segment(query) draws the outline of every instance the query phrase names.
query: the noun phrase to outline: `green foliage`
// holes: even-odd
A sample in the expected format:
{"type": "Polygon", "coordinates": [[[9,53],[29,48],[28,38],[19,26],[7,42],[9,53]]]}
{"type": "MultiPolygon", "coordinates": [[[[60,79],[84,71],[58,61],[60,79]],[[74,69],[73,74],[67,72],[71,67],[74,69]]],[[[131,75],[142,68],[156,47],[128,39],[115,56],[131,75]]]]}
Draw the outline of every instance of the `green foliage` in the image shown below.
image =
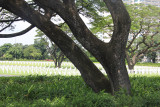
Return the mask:
{"type": "MultiPolygon", "coordinates": [[[[151,27],[159,24],[157,20],[158,19],[160,18],[159,16],[160,8],[158,7],[153,6],[149,5],[148,6],[141,4],[134,4],[132,5],[126,5],[126,7],[130,15],[132,22],[132,24],[131,31],[135,31],[136,32],[140,30],[142,25],[143,28],[141,29],[145,29],[148,30],[148,23],[150,28],[151,27]]],[[[149,30],[156,30],[157,32],[157,29],[150,29],[149,27],[149,30]]]]}
{"type": "Polygon", "coordinates": [[[28,76],[26,77],[1,77],[0,80],[0,106],[3,107],[3,106],[24,107],[32,106],[35,107],[39,106],[44,107],[78,107],[116,107],[114,106],[123,107],[132,107],[153,106],[159,106],[160,104],[160,81],[159,76],[134,76],[130,77],[130,79],[132,87],[132,96],[130,96],[123,94],[123,89],[121,93],[122,94],[118,93],[114,96],[110,94],[104,93],[103,91],[99,93],[95,93],[88,87],[85,84],[81,77],[77,76],[69,76],[71,77],[63,76],[56,76],[52,77],[42,76],[28,76]]]}
{"type": "Polygon", "coordinates": [[[25,48],[23,52],[24,56],[25,57],[29,59],[40,59],[41,55],[41,51],[37,49],[32,45],[28,46],[27,48],[25,48]]]}
{"type": "Polygon", "coordinates": [[[13,56],[11,54],[7,53],[3,56],[5,59],[12,60],[13,58],[13,56]]]}
{"type": "Polygon", "coordinates": [[[21,44],[17,44],[19,43],[15,44],[11,47],[13,48],[9,48],[9,50],[5,53],[8,54],[9,57],[9,55],[16,59],[18,59],[22,57],[23,55],[23,45],[21,44]]]}
{"type": "MultiPolygon", "coordinates": [[[[148,46],[152,48],[148,49],[150,50],[157,47],[158,46],[153,46],[159,43],[160,39],[159,34],[160,28],[158,20],[160,20],[160,14],[159,16],[160,10],[160,8],[158,7],[153,6],[149,5],[148,6],[141,4],[135,4],[133,5],[126,5],[132,21],[130,33],[132,34],[129,38],[132,38],[133,34],[134,35],[134,36],[140,32],[141,32],[134,42],[134,44],[139,44],[139,47],[137,51],[140,51],[144,49],[148,46]],[[145,40],[145,44],[144,42],[145,40]]],[[[137,48],[133,45],[132,48],[133,49],[137,48]]]]}
{"type": "Polygon", "coordinates": [[[41,36],[44,34],[42,32],[38,32],[37,30],[37,34],[36,37],[40,37],[40,38],[35,39],[34,42],[34,46],[36,49],[41,51],[42,57],[41,59],[45,59],[46,58],[48,53],[47,52],[48,41],[47,43],[44,37],[43,39],[41,36]]]}
{"type": "Polygon", "coordinates": [[[4,55],[12,46],[10,43],[7,43],[3,45],[0,47],[0,57],[2,58],[4,55]]]}

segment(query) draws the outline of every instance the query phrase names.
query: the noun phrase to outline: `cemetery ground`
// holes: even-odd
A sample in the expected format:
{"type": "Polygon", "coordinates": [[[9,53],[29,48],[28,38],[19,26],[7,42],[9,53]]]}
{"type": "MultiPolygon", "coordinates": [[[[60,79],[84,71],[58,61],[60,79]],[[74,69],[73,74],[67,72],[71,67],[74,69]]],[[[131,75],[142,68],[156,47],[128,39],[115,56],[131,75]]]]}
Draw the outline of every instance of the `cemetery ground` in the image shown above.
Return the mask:
{"type": "MultiPolygon", "coordinates": [[[[137,72],[130,72],[129,77],[130,75],[130,80],[132,88],[132,95],[130,96],[123,94],[125,90],[122,90],[114,96],[110,94],[102,92],[98,93],[94,93],[84,82],[81,77],[77,69],[70,63],[66,62],[62,64],[62,68],[53,68],[53,62],[35,62],[19,61],[21,62],[13,61],[0,61],[0,74],[5,75],[15,75],[8,77],[0,77],[0,107],[29,107],[27,106],[34,107],[77,107],[117,107],[146,107],[144,106],[151,107],[156,107],[160,106],[160,84],[159,65],[149,69],[155,70],[157,72],[148,72],[151,70],[140,72],[143,68],[139,69],[137,67],[137,72]]],[[[103,73],[103,70],[99,64],[95,64],[100,68],[103,73]]]]}

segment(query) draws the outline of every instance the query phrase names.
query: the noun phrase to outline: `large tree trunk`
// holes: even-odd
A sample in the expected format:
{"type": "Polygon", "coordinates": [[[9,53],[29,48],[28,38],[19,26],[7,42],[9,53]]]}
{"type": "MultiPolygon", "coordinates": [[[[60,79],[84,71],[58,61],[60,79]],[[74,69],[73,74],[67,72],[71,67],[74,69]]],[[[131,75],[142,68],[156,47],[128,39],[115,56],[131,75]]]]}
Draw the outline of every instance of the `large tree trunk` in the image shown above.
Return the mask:
{"type": "Polygon", "coordinates": [[[74,35],[79,42],[97,59],[102,65],[105,69],[109,77],[112,88],[113,93],[121,88],[126,89],[129,94],[130,92],[130,84],[128,75],[125,64],[125,50],[129,32],[130,28],[130,18],[121,0],[114,0],[116,1],[110,0],[104,0],[107,6],[111,13],[113,19],[114,25],[114,30],[111,41],[109,44],[107,44],[103,42],[93,35],[84,23],[77,12],[76,6],[75,5],[74,0],[65,0],[63,5],[61,2],[53,3],[53,0],[47,0],[48,2],[43,1],[45,0],[34,0],[35,2],[39,4],[43,7],[47,7],[51,9],[61,16],[69,26],[74,35]]]}
{"type": "MultiPolygon", "coordinates": [[[[110,81],[107,80],[107,79],[100,71],[81,50],[62,30],[55,25],[46,17],[40,14],[36,11],[31,8],[24,0],[5,0],[3,7],[13,13],[21,17],[37,27],[49,37],[62,51],[77,68],[80,71],[81,75],[88,86],[89,86],[96,92],[103,90],[107,92],[112,92],[113,94],[121,89],[126,89],[127,94],[130,94],[130,90],[131,86],[130,83],[129,78],[125,64],[125,49],[128,37],[130,26],[130,19],[128,14],[121,0],[104,0],[112,16],[114,24],[114,30],[112,38],[110,43],[104,43],[91,33],[82,20],[79,16],[75,5],[74,0],[64,0],[63,3],[59,0],[33,0],[38,4],[44,8],[48,8],[60,15],[65,21],[69,26],[71,30],[76,38],[103,66],[107,73],[110,81]]],[[[2,3],[0,1],[0,6],[2,3]]]]}

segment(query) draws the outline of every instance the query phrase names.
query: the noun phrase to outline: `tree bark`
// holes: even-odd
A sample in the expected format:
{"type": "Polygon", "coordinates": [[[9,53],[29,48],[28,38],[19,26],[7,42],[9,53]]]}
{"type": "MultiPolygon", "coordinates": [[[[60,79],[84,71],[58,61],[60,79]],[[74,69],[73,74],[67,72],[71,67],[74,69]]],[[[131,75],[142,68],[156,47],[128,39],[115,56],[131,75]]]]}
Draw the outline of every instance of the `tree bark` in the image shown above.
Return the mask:
{"type": "Polygon", "coordinates": [[[38,28],[48,36],[63,52],[69,59],[77,68],[80,72],[82,77],[88,86],[89,86],[96,92],[103,90],[107,92],[111,92],[113,94],[121,89],[121,88],[126,90],[127,94],[130,94],[130,90],[131,86],[130,83],[129,78],[125,64],[125,50],[129,32],[130,28],[130,18],[121,0],[103,0],[111,13],[113,19],[114,25],[114,30],[111,41],[110,43],[105,43],[92,34],[92,33],[87,27],[79,16],[75,5],[74,0],[64,0],[63,3],[59,0],[33,0],[38,4],[44,8],[50,9],[55,12],[63,18],[70,28],[76,38],[103,66],[107,73],[110,81],[103,75],[100,71],[89,59],[73,41],[73,40],[69,38],[66,34],[46,17],[40,14],[29,6],[24,0],[5,0],[5,4],[1,6],[1,0],[0,1],[0,6],[21,17],[30,23],[38,28]]]}
{"type": "Polygon", "coordinates": [[[100,62],[105,69],[107,73],[110,80],[110,82],[112,86],[113,93],[121,88],[122,88],[126,89],[129,94],[130,92],[130,84],[128,75],[127,70],[125,64],[125,49],[127,41],[130,28],[130,22],[131,24],[130,18],[121,0],[104,0],[107,6],[111,13],[113,19],[114,25],[114,30],[111,41],[109,44],[107,44],[103,42],[93,35],[84,23],[77,12],[76,6],[75,5],[74,0],[67,0],[63,3],[57,1],[57,3],[51,3],[54,1],[50,0],[46,0],[48,1],[46,2],[42,0],[34,0],[35,2],[39,4],[43,7],[47,7],[54,11],[62,17],[68,25],[76,38],[96,59],[100,62]]]}

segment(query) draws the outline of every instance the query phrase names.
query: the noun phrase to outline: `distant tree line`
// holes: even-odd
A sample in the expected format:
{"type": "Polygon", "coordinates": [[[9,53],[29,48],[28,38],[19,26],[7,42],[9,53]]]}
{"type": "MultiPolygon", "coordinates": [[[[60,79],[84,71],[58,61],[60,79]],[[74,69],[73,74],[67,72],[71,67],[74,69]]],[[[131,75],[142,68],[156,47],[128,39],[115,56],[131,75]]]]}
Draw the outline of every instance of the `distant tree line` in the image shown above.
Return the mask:
{"type": "Polygon", "coordinates": [[[46,46],[38,47],[39,46],[37,45],[41,43],[38,43],[36,40],[35,43],[30,45],[24,45],[21,43],[16,43],[12,45],[13,44],[8,43],[4,44],[5,45],[0,46],[0,59],[3,60],[11,60],[22,59],[26,59],[31,60],[29,59],[37,60],[41,60],[48,59],[49,57],[49,56],[45,48],[44,47],[46,46]]]}
{"type": "MultiPolygon", "coordinates": [[[[26,45],[21,44],[23,43],[17,43],[13,44],[9,43],[4,44],[1,46],[0,47],[0,60],[19,60],[23,59],[30,60],[45,60],[50,59],[55,60],[55,58],[52,58],[52,56],[50,52],[50,50],[54,48],[54,47],[47,42],[45,38],[41,38],[39,37],[38,39],[38,37],[34,40],[34,44],[26,45]]],[[[60,52],[60,50],[56,50],[56,53],[60,52]]]]}

